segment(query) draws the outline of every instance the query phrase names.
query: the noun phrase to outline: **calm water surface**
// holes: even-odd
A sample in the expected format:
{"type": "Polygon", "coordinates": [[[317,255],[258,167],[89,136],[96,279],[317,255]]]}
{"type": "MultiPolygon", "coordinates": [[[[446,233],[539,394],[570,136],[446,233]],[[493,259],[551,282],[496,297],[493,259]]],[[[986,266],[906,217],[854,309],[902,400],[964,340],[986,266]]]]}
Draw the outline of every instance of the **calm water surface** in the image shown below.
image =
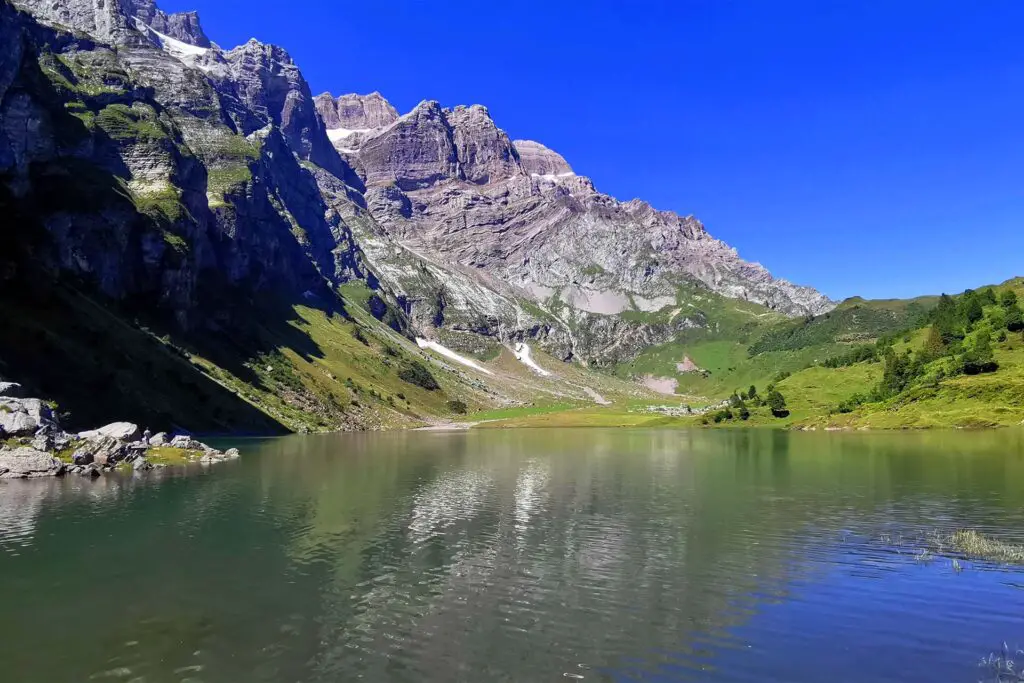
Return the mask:
{"type": "Polygon", "coordinates": [[[110,681],[708,681],[941,681],[949,683],[991,680],[977,660],[1007,643],[1024,645],[1024,571],[969,561],[957,573],[949,557],[917,558],[911,539],[933,529],[979,528],[1010,541],[1024,542],[1024,439],[1021,432],[894,434],[798,434],[744,431],[525,430],[290,437],[244,443],[242,460],[188,476],[151,476],[0,483],[0,679],[13,682],[110,681]]]}

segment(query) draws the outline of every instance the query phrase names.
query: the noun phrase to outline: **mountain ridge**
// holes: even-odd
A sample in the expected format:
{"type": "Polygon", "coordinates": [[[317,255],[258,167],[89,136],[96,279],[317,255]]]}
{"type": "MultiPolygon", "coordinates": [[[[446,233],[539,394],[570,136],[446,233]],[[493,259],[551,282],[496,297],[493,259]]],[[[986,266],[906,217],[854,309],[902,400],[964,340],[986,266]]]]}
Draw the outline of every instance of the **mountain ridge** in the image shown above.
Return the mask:
{"type": "MultiPolygon", "coordinates": [[[[368,350],[342,345],[365,362],[366,383],[391,387],[397,364],[430,357],[412,341],[419,336],[461,352],[491,357],[530,342],[550,358],[580,366],[611,366],[691,329],[719,326],[718,312],[751,300],[767,307],[762,315],[802,315],[835,305],[814,291],[779,280],[707,233],[700,221],[603,195],[554,151],[532,141],[512,141],[481,104],[447,109],[427,99],[402,116],[380,94],[315,97],[287,50],[253,40],[226,51],[207,38],[195,13],[165,14],[152,2],[127,0],[99,5],[89,1],[0,0],[3,27],[0,78],[0,201],[33,228],[4,235],[13,247],[0,257],[17,287],[73,287],[88,297],[101,296],[118,319],[142,318],[184,349],[201,373],[293,428],[350,428],[421,420],[444,405],[425,393],[409,411],[378,396],[357,400],[358,390],[324,383],[314,360],[328,358],[338,332],[367,340],[368,350]],[[281,375],[282,362],[296,373],[281,375]]],[[[443,389],[486,406],[520,399],[521,391],[457,371],[443,389]]],[[[18,357],[43,372],[44,360],[73,373],[79,361],[67,355],[29,361],[47,347],[24,349],[24,338],[13,332],[0,340],[0,356],[18,357]]],[[[54,298],[63,306],[82,306],[78,293],[54,298]]],[[[45,332],[55,337],[79,333],[63,328],[45,332]]],[[[234,418],[225,415],[215,426],[230,427],[234,418]]],[[[64,310],[72,322],[80,311],[64,310]]]]}

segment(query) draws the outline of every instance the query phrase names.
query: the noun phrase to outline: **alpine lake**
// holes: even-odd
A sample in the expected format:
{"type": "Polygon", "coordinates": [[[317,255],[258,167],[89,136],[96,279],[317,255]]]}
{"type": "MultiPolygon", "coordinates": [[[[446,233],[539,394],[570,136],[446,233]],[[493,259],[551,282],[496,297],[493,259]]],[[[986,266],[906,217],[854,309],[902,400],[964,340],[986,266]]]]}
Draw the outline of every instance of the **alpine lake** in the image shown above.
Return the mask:
{"type": "Polygon", "coordinates": [[[240,447],[242,459],[203,469],[0,483],[0,679],[13,683],[110,682],[545,681],[670,681],[815,683],[832,680],[965,683],[1023,680],[1024,573],[1015,554],[1024,540],[1024,430],[806,433],[763,430],[522,429],[345,434],[211,441],[217,448],[240,447]],[[971,530],[982,551],[966,546],[960,530],[971,530]]]}

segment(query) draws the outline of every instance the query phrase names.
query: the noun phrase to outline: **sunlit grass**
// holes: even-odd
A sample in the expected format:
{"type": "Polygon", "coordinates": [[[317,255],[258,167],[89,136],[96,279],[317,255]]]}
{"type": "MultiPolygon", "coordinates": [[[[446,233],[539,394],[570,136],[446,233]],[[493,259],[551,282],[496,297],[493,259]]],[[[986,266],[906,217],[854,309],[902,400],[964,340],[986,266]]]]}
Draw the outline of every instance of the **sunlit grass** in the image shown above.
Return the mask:
{"type": "Polygon", "coordinates": [[[1024,564],[1024,545],[1007,543],[1003,541],[985,536],[974,530],[960,530],[948,537],[947,541],[950,548],[968,557],[999,562],[1018,564],[1024,564]]]}

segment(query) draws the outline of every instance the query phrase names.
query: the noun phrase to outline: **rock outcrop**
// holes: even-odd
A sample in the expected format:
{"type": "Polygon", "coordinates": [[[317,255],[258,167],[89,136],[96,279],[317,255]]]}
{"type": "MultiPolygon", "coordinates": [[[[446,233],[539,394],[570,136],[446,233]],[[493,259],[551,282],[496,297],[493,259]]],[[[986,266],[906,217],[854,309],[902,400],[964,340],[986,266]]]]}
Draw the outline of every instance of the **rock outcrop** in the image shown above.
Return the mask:
{"type": "Polygon", "coordinates": [[[377,91],[367,95],[349,94],[334,98],[327,92],[315,97],[316,106],[328,130],[368,131],[383,128],[395,122],[399,117],[397,110],[377,91]]]}
{"type": "MultiPolygon", "coordinates": [[[[0,399],[0,479],[20,479],[73,474],[96,477],[119,468],[138,472],[170,466],[192,463],[207,465],[240,457],[237,448],[222,452],[186,435],[179,435],[169,440],[163,432],[152,437],[133,423],[119,422],[72,435],[63,431],[56,416],[46,403],[36,398],[17,399],[6,395],[0,399]]],[[[15,385],[6,382],[0,384],[9,394],[15,385]]]]}
{"type": "Polygon", "coordinates": [[[523,170],[531,175],[548,176],[567,176],[574,175],[573,170],[562,156],[538,142],[527,140],[515,140],[513,144],[520,157],[523,170]]]}
{"type": "Polygon", "coordinates": [[[212,44],[201,28],[198,14],[192,11],[168,14],[159,9],[156,5],[155,0],[120,0],[123,8],[129,15],[137,18],[155,31],[187,44],[203,48],[210,48],[212,44]]]}

